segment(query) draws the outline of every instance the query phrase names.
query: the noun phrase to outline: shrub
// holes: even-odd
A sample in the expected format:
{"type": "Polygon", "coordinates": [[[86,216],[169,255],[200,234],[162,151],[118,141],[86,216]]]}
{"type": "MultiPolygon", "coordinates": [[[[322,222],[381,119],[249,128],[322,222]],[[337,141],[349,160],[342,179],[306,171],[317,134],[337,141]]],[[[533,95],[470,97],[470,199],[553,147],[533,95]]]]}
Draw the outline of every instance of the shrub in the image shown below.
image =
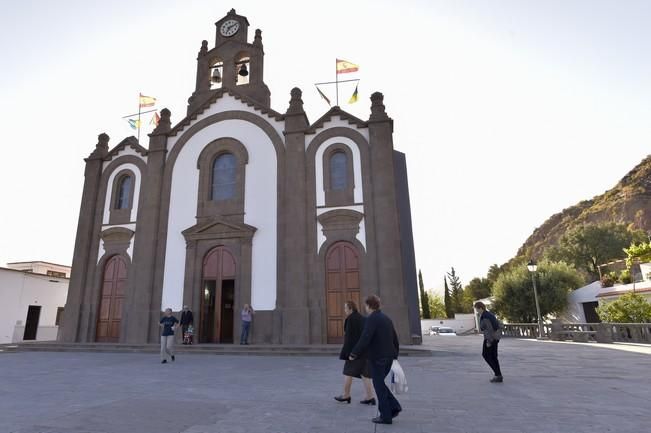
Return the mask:
{"type": "Polygon", "coordinates": [[[647,323],[651,322],[651,304],[641,295],[634,293],[628,293],[623,295],[616,300],[604,303],[597,308],[597,313],[602,321],[610,323],[647,323]]]}

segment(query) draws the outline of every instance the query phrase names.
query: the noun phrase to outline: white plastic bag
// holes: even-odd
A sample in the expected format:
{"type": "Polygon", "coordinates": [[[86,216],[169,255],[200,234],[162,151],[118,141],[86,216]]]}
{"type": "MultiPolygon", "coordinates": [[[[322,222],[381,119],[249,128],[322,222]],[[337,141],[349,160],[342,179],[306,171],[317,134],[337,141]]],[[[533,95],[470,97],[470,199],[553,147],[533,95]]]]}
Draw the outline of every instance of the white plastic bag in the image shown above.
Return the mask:
{"type": "Polygon", "coordinates": [[[393,393],[398,394],[406,393],[408,390],[407,382],[405,374],[401,366],[397,360],[394,360],[392,363],[391,370],[389,374],[391,381],[390,388],[393,393]]]}

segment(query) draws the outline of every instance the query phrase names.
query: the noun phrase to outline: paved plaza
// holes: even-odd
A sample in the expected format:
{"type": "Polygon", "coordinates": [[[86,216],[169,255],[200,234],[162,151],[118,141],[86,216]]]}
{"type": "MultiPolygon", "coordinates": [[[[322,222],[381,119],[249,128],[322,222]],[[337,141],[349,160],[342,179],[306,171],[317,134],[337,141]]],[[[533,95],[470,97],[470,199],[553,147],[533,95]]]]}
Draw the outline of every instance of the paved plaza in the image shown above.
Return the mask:
{"type": "Polygon", "coordinates": [[[338,433],[376,432],[443,433],[472,432],[491,433],[536,432],[588,433],[650,431],[649,410],[651,399],[651,349],[630,347],[630,351],[584,345],[504,339],[500,348],[505,383],[489,384],[490,373],[479,354],[481,342],[480,337],[425,337],[425,345],[434,351],[433,357],[403,357],[401,361],[409,382],[409,393],[398,396],[405,410],[391,425],[375,425],[370,422],[377,409],[356,403],[362,396],[361,383],[357,380],[353,387],[353,404],[338,404],[332,397],[341,393],[341,360],[322,357],[289,357],[181,355],[174,364],[161,365],[156,355],[123,353],[60,353],[40,352],[0,353],[0,433],[246,433],[250,432],[287,433],[327,432],[338,433]]]}

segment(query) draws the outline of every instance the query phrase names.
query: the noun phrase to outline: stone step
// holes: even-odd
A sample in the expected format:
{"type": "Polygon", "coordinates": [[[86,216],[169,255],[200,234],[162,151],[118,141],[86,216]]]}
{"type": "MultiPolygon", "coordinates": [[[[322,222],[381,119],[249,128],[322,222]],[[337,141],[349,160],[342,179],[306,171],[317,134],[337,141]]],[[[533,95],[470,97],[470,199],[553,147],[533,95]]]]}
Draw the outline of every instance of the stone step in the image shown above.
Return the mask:
{"type": "MultiPolygon", "coordinates": [[[[341,348],[339,345],[249,345],[215,344],[182,345],[178,344],[175,348],[176,353],[183,354],[243,355],[264,356],[338,356],[341,348]]],[[[21,342],[19,343],[0,345],[0,352],[21,352],[36,351],[59,352],[94,352],[98,353],[105,352],[130,353],[159,353],[160,347],[156,344],[128,344],[106,343],[68,343],[46,342],[21,342]]],[[[400,356],[432,356],[431,351],[418,346],[407,346],[400,349],[400,356]]]]}

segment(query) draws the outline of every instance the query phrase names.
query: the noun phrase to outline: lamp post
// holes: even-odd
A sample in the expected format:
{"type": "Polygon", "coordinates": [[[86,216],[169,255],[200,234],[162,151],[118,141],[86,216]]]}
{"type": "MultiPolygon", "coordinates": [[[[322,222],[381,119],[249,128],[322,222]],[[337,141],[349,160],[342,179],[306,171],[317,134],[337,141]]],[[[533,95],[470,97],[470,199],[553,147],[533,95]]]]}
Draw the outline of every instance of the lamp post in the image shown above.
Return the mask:
{"type": "Polygon", "coordinates": [[[542,317],[540,311],[539,303],[536,284],[535,275],[537,268],[537,264],[531,259],[527,265],[528,269],[531,273],[534,293],[535,303],[537,313],[539,333],[538,339],[542,339],[544,337],[543,330],[542,317]]]}

